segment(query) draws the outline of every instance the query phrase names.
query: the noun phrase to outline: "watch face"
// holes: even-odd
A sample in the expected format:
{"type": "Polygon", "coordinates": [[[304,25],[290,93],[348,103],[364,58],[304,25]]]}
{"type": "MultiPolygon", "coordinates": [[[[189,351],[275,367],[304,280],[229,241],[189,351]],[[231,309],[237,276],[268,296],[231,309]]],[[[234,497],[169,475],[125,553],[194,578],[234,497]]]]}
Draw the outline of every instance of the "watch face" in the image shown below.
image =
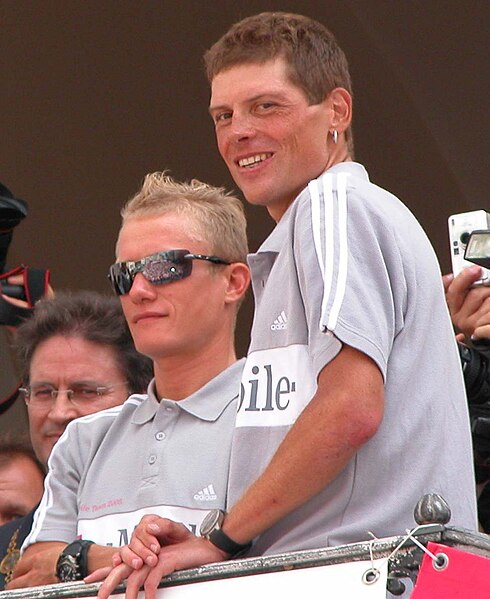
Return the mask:
{"type": "Polygon", "coordinates": [[[57,568],[57,575],[59,579],[63,582],[67,582],[72,581],[81,580],[79,565],[77,560],[75,556],[69,555],[62,555],[58,561],[57,568]]]}
{"type": "Polygon", "coordinates": [[[200,529],[200,536],[207,536],[214,530],[220,527],[223,521],[224,517],[224,510],[215,509],[210,511],[206,516],[202,522],[200,529]]]}

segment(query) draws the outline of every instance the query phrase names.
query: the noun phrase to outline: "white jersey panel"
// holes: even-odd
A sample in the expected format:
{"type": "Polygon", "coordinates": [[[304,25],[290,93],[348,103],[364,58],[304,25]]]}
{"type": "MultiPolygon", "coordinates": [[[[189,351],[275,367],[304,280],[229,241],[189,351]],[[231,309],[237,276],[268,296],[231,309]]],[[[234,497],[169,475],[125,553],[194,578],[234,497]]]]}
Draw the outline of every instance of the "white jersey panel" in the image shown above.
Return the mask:
{"type": "Polygon", "coordinates": [[[157,505],[152,507],[128,512],[117,513],[86,520],[81,517],[78,522],[77,535],[83,539],[88,539],[100,545],[115,546],[121,546],[128,543],[134,529],[139,523],[143,516],[151,514],[182,523],[195,534],[199,534],[200,525],[209,511],[208,509],[197,510],[183,507],[157,505]]]}
{"type": "Polygon", "coordinates": [[[237,416],[236,427],[279,427],[293,424],[311,398],[316,388],[316,381],[312,374],[311,360],[305,345],[292,345],[285,347],[279,347],[274,349],[252,352],[249,356],[243,372],[240,402],[237,416]]]}

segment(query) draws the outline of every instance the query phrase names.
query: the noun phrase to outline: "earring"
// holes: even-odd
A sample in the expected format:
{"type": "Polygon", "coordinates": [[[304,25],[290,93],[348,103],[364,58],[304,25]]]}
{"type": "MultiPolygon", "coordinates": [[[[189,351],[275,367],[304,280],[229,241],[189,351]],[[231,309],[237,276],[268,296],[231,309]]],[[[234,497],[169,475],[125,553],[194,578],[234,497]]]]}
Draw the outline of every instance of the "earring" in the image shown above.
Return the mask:
{"type": "Polygon", "coordinates": [[[337,144],[338,142],[338,132],[335,128],[332,132],[332,136],[334,144],[337,144]]]}

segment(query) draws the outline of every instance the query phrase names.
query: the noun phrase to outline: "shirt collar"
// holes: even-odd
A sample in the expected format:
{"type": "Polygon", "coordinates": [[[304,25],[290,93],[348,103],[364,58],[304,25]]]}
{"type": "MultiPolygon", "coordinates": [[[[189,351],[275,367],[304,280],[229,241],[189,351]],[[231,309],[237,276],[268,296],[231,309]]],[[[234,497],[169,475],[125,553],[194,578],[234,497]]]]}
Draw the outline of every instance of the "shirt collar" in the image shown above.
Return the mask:
{"type": "Polygon", "coordinates": [[[217,420],[230,403],[239,397],[241,375],[246,359],[241,359],[227,368],[190,396],[178,401],[163,399],[159,401],[155,394],[155,379],[151,381],[148,388],[148,398],[137,407],[131,421],[136,424],[143,424],[153,419],[157,411],[163,407],[171,406],[182,410],[199,419],[212,422],[217,420]]]}
{"type": "MultiPolygon", "coordinates": [[[[305,191],[306,187],[290,205],[273,230],[257,251],[257,254],[264,253],[279,253],[289,235],[289,222],[293,210],[293,206],[305,191]]],[[[336,164],[320,175],[319,179],[326,173],[337,174],[342,173],[346,173],[354,177],[363,179],[369,181],[369,176],[364,166],[359,163],[353,162],[342,162],[336,164]]]]}
{"type": "Polygon", "coordinates": [[[324,172],[329,173],[337,174],[343,172],[357,178],[361,178],[369,182],[369,176],[364,166],[359,163],[353,162],[341,162],[336,164],[324,172]]]}

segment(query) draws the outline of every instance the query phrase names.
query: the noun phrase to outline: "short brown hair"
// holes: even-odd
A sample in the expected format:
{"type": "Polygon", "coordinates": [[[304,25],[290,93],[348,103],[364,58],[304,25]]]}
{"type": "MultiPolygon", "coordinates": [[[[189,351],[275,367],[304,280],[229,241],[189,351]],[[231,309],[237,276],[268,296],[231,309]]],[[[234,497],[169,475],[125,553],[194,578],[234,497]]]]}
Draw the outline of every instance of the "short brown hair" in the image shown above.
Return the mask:
{"type": "Polygon", "coordinates": [[[245,262],[248,251],[245,216],[242,202],[221,188],[214,187],[195,179],[188,182],[178,182],[163,172],[147,174],[140,190],[121,210],[123,226],[127,219],[171,213],[183,214],[189,218],[189,234],[202,237],[210,244],[212,253],[231,262],[245,262]]]}
{"type": "Polygon", "coordinates": [[[59,292],[52,298],[45,298],[36,303],[33,315],[17,328],[15,345],[23,371],[24,382],[28,383],[30,366],[34,354],[40,343],[56,335],[77,337],[113,349],[119,367],[128,382],[128,388],[131,393],[144,393],[153,373],[152,361],[147,357],[137,352],[122,310],[120,302],[117,298],[90,291],[79,291],[77,292],[59,292]]]}
{"type": "MultiPolygon", "coordinates": [[[[344,88],[352,95],[352,86],[347,59],[332,33],[322,24],[306,16],[281,12],[266,12],[248,17],[233,25],[204,55],[204,59],[207,76],[210,83],[218,73],[240,64],[249,63],[263,63],[278,57],[283,57],[287,65],[289,78],[292,83],[302,89],[311,104],[320,104],[336,86],[344,88]]],[[[353,149],[352,133],[349,128],[346,132],[346,137],[351,153],[353,149]]]]}

